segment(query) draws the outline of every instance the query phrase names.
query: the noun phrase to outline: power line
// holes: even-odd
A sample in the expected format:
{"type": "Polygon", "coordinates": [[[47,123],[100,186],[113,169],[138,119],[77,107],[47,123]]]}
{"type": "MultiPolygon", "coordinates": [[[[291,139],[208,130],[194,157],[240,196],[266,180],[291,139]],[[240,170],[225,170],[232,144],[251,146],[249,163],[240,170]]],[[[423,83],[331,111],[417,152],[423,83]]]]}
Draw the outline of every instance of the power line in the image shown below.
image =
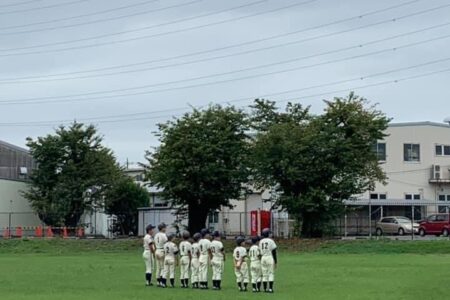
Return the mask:
{"type": "MultiPolygon", "coordinates": [[[[101,43],[97,43],[88,45],[71,47],[59,49],[40,51],[6,54],[0,55],[1,57],[10,56],[16,56],[34,54],[59,52],[63,51],[86,48],[96,47],[104,45],[115,44],[149,38],[153,37],[157,37],[194,30],[231,22],[262,15],[267,14],[318,1],[319,0],[309,0],[304,2],[289,5],[278,8],[243,16],[230,18],[225,20],[190,27],[186,27],[181,29],[163,32],[146,36],[113,41],[101,43]]],[[[0,49],[0,52],[4,52],[40,48],[50,46],[62,45],[85,41],[94,40],[106,37],[120,35],[128,33],[146,30],[153,28],[184,22],[196,19],[210,16],[234,10],[259,4],[268,0],[260,0],[255,2],[226,9],[220,11],[202,14],[169,22],[148,26],[136,29],[101,35],[85,38],[67,41],[42,44],[30,46],[4,49],[0,49]]]]}
{"type": "Polygon", "coordinates": [[[211,74],[194,78],[180,80],[139,86],[127,88],[109,90],[58,96],[35,97],[31,98],[16,99],[4,100],[0,101],[0,105],[11,104],[47,103],[62,102],[64,103],[77,101],[84,101],[98,99],[105,99],[121,97],[125,96],[158,93],[185,89],[225,83],[249,79],[296,71],[302,69],[311,68],[319,66],[361,58],[399,50],[440,40],[450,38],[450,34],[441,36],[420,41],[370,52],[363,54],[330,60],[324,62],[306,65],[275,71],[251,75],[224,80],[190,85],[163,89],[140,92],[130,94],[114,95],[76,99],[72,99],[79,97],[112,93],[145,89],[147,88],[160,86],[190,81],[217,76],[227,75],[238,72],[237,70],[223,73],[211,74]],[[71,98],[65,101],[59,100],[56,99],[63,99],[65,98],[71,98]]]}
{"type": "MultiPolygon", "coordinates": [[[[105,10],[84,14],[68,17],[49,20],[42,21],[38,22],[30,23],[25,24],[0,27],[0,30],[12,29],[40,25],[53,23],[62,21],[66,21],[74,19],[82,18],[86,17],[95,16],[100,14],[104,14],[130,8],[134,8],[140,6],[147,5],[151,3],[158,2],[159,0],[148,0],[144,1],[127,5],[113,8],[105,10]]],[[[41,0],[34,0],[37,1],[43,1],[41,0]]]]}
{"type": "Polygon", "coordinates": [[[49,5],[39,7],[31,8],[16,10],[12,11],[0,12],[0,15],[6,15],[20,13],[29,12],[33,12],[35,11],[49,9],[59,7],[67,6],[84,2],[91,1],[89,0],[75,0],[77,1],[66,2],[49,5]]]}
{"type": "Polygon", "coordinates": [[[35,2],[39,2],[43,0],[27,0],[29,1],[18,2],[10,4],[6,4],[0,5],[0,8],[9,7],[18,6],[26,4],[35,2]]]}
{"type": "MultiPolygon", "coordinates": [[[[203,54],[235,48],[262,42],[287,36],[327,27],[363,18],[369,16],[385,12],[386,11],[412,4],[423,0],[414,0],[377,10],[372,11],[359,15],[348,18],[346,18],[331,22],[301,29],[277,35],[273,35],[265,38],[248,41],[223,47],[189,53],[160,59],[152,60],[129,64],[106,67],[81,71],[59,73],[40,76],[31,76],[8,79],[0,79],[1,81],[9,80],[13,80],[50,77],[79,74],[118,69],[123,68],[146,64],[161,62],[203,54]]],[[[417,15],[417,11],[416,13],[401,16],[394,19],[389,19],[382,22],[391,22],[394,20],[400,20],[417,15]]],[[[288,45],[291,43],[280,44],[280,47],[288,45]]],[[[347,30],[338,32],[341,33],[350,32],[347,30]]],[[[294,43],[305,41],[303,40],[291,42],[294,43]]],[[[379,25],[372,22],[372,26],[379,25]]],[[[267,47],[261,50],[271,49],[267,47]]],[[[321,35],[325,37],[329,35],[321,35]]],[[[357,28],[361,29],[362,27],[357,28]]]]}
{"type": "MultiPolygon", "coordinates": [[[[204,0],[195,0],[189,2],[181,3],[165,7],[152,9],[133,13],[119,16],[112,17],[96,20],[78,23],[59,26],[38,29],[34,29],[22,31],[10,32],[4,33],[0,33],[0,36],[5,36],[22,34],[39,32],[57,30],[81,26],[94,24],[111,21],[148,14],[165,10],[187,6],[198,3],[204,0]]],[[[154,0],[152,1],[147,1],[145,4],[156,2],[160,0],[154,0]]],[[[126,6],[131,8],[131,5],[126,6]]]]}
{"type": "MultiPolygon", "coordinates": [[[[338,81],[331,82],[323,84],[271,93],[258,96],[257,98],[264,98],[289,94],[302,91],[347,83],[355,81],[363,80],[393,73],[412,69],[439,63],[446,61],[450,61],[450,57],[419,64],[385,71],[338,81]]],[[[446,69],[409,76],[398,79],[385,81],[351,88],[324,93],[295,97],[298,98],[308,98],[343,92],[353,90],[395,83],[438,74],[450,71],[450,67],[446,69]]],[[[148,116],[148,115],[152,114],[176,111],[190,109],[190,107],[179,107],[169,109],[147,112],[136,113],[105,116],[100,116],[89,118],[83,118],[82,121],[102,120],[116,118],[120,118],[126,120],[130,117],[148,116]]],[[[17,122],[7,123],[0,123],[0,126],[10,126],[33,125],[43,125],[51,123],[53,124],[58,123],[72,122],[72,120],[54,120],[52,121],[17,122]]],[[[226,104],[238,102],[247,101],[250,99],[254,99],[254,97],[244,97],[236,99],[218,102],[214,103],[221,104],[226,104]]],[[[288,100],[277,101],[280,103],[289,101],[293,99],[286,99],[288,100]]],[[[170,117],[172,115],[165,115],[166,117],[170,117]]],[[[131,118],[130,120],[135,120],[135,118],[131,118]]],[[[393,172],[389,172],[388,173],[393,174],[393,172]]],[[[424,169],[420,169],[421,172],[424,169]]]]}
{"type": "MultiPolygon", "coordinates": [[[[177,63],[159,66],[148,67],[144,68],[114,72],[98,74],[60,78],[33,80],[28,80],[24,81],[19,79],[30,78],[35,78],[30,76],[26,77],[9,79],[0,79],[0,84],[18,84],[29,83],[48,82],[68,80],[79,79],[83,79],[101,77],[147,71],[151,70],[162,69],[181,66],[197,63],[226,58],[262,51],[275,48],[286,45],[298,44],[304,42],[337,34],[336,32],[332,33],[308,38],[277,45],[249,50],[223,55],[177,63]]],[[[256,69],[263,68],[270,66],[293,62],[322,56],[332,54],[348,51],[354,49],[360,49],[369,45],[372,45],[390,40],[444,27],[449,26],[450,22],[439,24],[404,33],[395,35],[388,37],[337,49],[300,57],[279,62],[234,71],[230,74],[256,69]]],[[[370,24],[351,29],[352,31],[374,25],[374,24],[370,24]]],[[[208,75],[203,78],[210,78],[218,75],[208,75]]],[[[227,72],[220,75],[222,75],[231,73],[227,72]]],[[[347,32],[350,30],[346,30],[343,32],[347,32]]],[[[379,25],[379,22],[374,23],[379,25]]],[[[197,80],[202,78],[196,78],[197,80]]]]}

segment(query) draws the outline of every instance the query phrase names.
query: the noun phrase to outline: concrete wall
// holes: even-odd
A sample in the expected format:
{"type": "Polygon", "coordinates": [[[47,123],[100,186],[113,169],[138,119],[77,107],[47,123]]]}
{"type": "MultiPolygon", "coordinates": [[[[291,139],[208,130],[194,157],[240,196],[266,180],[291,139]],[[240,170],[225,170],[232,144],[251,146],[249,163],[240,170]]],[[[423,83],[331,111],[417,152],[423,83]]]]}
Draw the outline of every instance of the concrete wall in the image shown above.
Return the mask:
{"type": "Polygon", "coordinates": [[[40,220],[33,212],[33,210],[26,199],[22,197],[21,192],[22,191],[27,189],[27,185],[25,182],[6,180],[0,179],[0,228],[8,227],[10,222],[9,216],[12,211],[11,218],[11,227],[22,226],[36,226],[41,224],[40,220]]]}
{"type": "MultiPolygon", "coordinates": [[[[360,196],[363,199],[370,199],[370,193],[385,193],[388,201],[399,201],[404,200],[406,194],[421,194],[421,202],[428,201],[433,203],[439,199],[439,195],[450,195],[450,176],[449,170],[450,166],[450,156],[440,156],[436,155],[435,148],[437,144],[450,145],[450,127],[444,124],[440,124],[423,122],[419,123],[392,124],[387,131],[388,136],[382,142],[386,142],[386,161],[381,163],[388,177],[388,185],[377,184],[375,190],[360,196]],[[404,150],[403,148],[405,143],[420,144],[420,161],[416,162],[404,161],[404,150]],[[449,182],[435,183],[430,183],[432,166],[436,164],[441,166],[443,179],[447,179],[449,182]]],[[[439,208],[435,205],[429,207],[428,213],[433,213],[439,208]]],[[[450,204],[450,202],[442,204],[450,204]]]]}

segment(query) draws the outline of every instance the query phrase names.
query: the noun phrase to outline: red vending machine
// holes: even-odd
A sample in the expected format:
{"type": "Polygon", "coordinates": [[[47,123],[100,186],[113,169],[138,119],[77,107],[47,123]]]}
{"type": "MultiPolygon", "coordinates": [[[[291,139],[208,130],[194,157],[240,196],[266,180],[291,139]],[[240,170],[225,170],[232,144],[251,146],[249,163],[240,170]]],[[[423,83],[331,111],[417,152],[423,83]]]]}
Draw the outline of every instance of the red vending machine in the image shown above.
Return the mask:
{"type": "Polygon", "coordinates": [[[250,221],[251,235],[254,236],[260,235],[262,230],[266,228],[271,228],[271,213],[270,211],[260,210],[255,210],[250,212],[250,221]]]}

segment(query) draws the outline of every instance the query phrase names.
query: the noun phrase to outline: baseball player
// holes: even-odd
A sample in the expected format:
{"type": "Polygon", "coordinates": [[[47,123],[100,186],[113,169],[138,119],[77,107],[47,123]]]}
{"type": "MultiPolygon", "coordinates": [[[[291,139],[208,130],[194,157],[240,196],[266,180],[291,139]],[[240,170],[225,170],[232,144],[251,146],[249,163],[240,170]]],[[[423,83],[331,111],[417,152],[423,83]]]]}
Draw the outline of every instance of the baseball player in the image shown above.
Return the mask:
{"type": "Polygon", "coordinates": [[[191,263],[192,255],[192,246],[190,242],[189,243],[190,234],[188,231],[184,231],[182,235],[183,239],[179,246],[180,254],[180,275],[181,287],[184,288],[188,288],[189,286],[189,267],[191,263]]]}
{"type": "Polygon", "coordinates": [[[202,229],[201,232],[202,238],[199,242],[200,249],[199,266],[199,275],[200,289],[208,289],[208,267],[211,256],[210,248],[211,244],[210,238],[210,233],[208,229],[202,229]]]}
{"type": "Polygon", "coordinates": [[[277,264],[277,250],[276,252],[277,247],[274,241],[270,237],[270,230],[267,228],[262,231],[261,235],[262,235],[263,239],[259,243],[259,248],[261,252],[261,259],[262,279],[264,291],[268,293],[273,293],[274,277],[274,270],[277,264]]]}
{"type": "Polygon", "coordinates": [[[155,276],[157,277],[158,285],[158,286],[162,286],[162,274],[164,267],[164,245],[167,241],[166,228],[167,228],[166,224],[162,223],[158,226],[158,228],[159,232],[155,235],[154,239],[155,245],[156,251],[155,249],[156,267],[156,272],[155,276]]]}
{"type": "Polygon", "coordinates": [[[213,290],[221,290],[221,285],[222,277],[224,266],[225,256],[223,243],[221,241],[221,235],[217,230],[213,234],[213,240],[211,243],[210,250],[212,257],[211,262],[212,270],[212,274],[213,290]]]}
{"type": "Polygon", "coordinates": [[[236,279],[239,291],[246,293],[249,280],[248,272],[248,268],[246,260],[247,256],[247,251],[245,247],[244,248],[245,242],[245,238],[239,235],[236,240],[237,247],[233,250],[234,266],[236,279]]]}
{"type": "Polygon", "coordinates": [[[162,287],[167,287],[167,279],[170,278],[170,285],[173,289],[175,286],[175,267],[178,263],[177,259],[178,249],[177,245],[173,241],[175,237],[175,233],[172,233],[167,236],[168,241],[164,244],[164,253],[165,257],[164,258],[163,281],[162,287]]]}
{"type": "Polygon", "coordinates": [[[150,286],[154,285],[151,282],[152,278],[153,256],[155,251],[155,247],[153,239],[153,229],[156,228],[152,225],[150,224],[146,226],[146,234],[143,239],[143,246],[144,248],[143,257],[145,264],[146,268],[145,277],[146,282],[146,286],[150,286]]]}
{"type": "Polygon", "coordinates": [[[199,287],[199,266],[200,248],[199,241],[201,238],[201,234],[196,232],[193,236],[194,244],[193,242],[192,247],[191,256],[192,254],[191,263],[191,275],[192,287],[196,289],[200,288],[199,287]]]}
{"type": "Polygon", "coordinates": [[[252,245],[249,250],[250,265],[250,269],[252,286],[252,290],[255,294],[255,292],[260,292],[261,286],[262,275],[261,266],[261,253],[258,244],[261,238],[257,237],[252,237],[251,241],[252,245]]]}

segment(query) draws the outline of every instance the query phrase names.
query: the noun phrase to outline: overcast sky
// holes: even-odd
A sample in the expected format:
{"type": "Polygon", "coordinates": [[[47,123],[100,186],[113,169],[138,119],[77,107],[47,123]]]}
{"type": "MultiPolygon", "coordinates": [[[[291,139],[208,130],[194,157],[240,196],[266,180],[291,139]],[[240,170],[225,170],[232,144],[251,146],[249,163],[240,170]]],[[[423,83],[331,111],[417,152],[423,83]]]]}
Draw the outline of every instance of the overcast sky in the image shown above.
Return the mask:
{"type": "Polygon", "coordinates": [[[120,162],[142,162],[145,150],[159,143],[153,134],[157,123],[178,115],[192,106],[201,106],[210,103],[231,103],[239,107],[249,105],[255,97],[264,97],[278,101],[281,107],[289,100],[311,105],[314,113],[323,111],[323,100],[345,95],[352,90],[375,103],[395,122],[414,121],[442,121],[450,112],[450,1],[436,0],[340,0],[227,0],[128,0],[1,0],[0,8],[0,139],[23,147],[27,136],[35,137],[53,132],[56,125],[73,120],[96,123],[108,147],[113,149],[120,162]]]}

